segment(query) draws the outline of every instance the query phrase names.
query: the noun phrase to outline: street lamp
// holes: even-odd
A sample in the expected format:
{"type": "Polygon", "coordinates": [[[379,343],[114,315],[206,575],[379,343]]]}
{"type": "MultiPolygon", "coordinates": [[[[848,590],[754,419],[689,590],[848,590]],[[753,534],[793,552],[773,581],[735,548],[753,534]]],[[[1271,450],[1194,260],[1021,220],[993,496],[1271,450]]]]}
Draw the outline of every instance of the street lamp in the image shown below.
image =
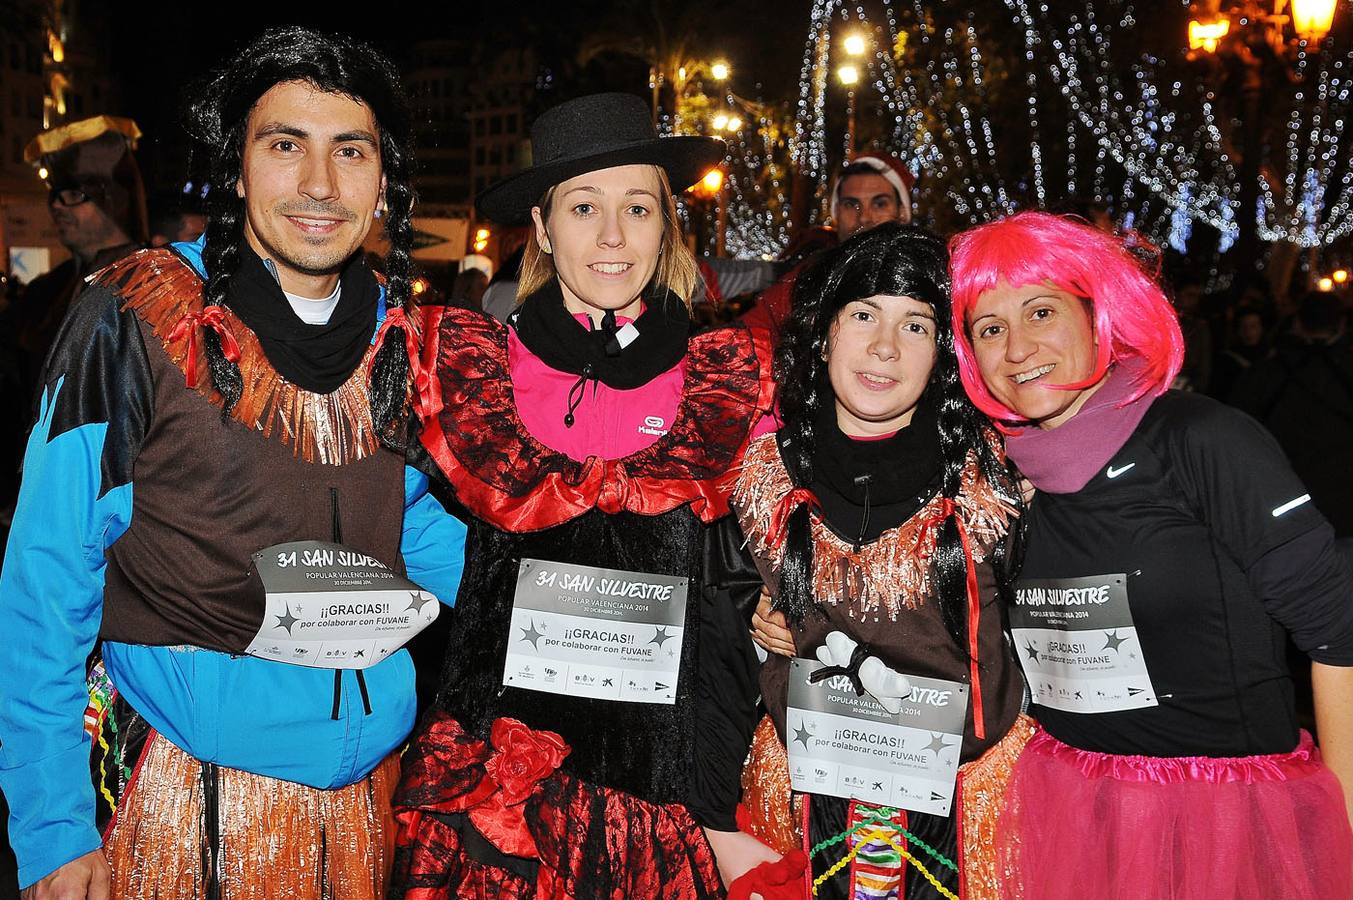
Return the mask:
{"type": "Polygon", "coordinates": [[[729,65],[725,62],[721,61],[716,61],[710,67],[710,73],[712,78],[717,81],[724,81],[729,77],[730,73],[729,65]]]}
{"type": "Polygon", "coordinates": [[[866,48],[866,41],[864,36],[858,33],[853,33],[848,35],[844,38],[843,45],[845,51],[849,56],[856,57],[864,55],[866,48]]]}
{"type": "Polygon", "coordinates": [[[1188,39],[1190,51],[1197,51],[1201,50],[1207,53],[1212,53],[1216,51],[1219,44],[1229,31],[1230,21],[1225,16],[1212,20],[1190,20],[1188,27],[1188,39]]]}
{"type": "Polygon", "coordinates": [[[1291,0],[1291,13],[1294,30],[1302,39],[1315,43],[1319,42],[1330,32],[1335,11],[1337,0],[1291,0]]]}

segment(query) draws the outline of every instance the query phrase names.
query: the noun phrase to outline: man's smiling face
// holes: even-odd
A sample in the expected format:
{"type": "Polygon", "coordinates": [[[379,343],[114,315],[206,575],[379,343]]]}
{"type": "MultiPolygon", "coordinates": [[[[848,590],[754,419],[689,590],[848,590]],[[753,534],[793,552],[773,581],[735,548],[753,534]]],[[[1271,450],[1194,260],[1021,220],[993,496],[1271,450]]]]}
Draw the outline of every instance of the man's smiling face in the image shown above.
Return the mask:
{"type": "Polygon", "coordinates": [[[246,209],[245,236],[253,250],[274,262],[284,290],[303,296],[320,297],[330,294],[343,264],[364,242],[384,190],[377,121],[368,105],[345,95],[325,92],[306,82],[294,81],[276,84],[259,99],[249,114],[244,135],[241,175],[236,187],[246,209]]]}

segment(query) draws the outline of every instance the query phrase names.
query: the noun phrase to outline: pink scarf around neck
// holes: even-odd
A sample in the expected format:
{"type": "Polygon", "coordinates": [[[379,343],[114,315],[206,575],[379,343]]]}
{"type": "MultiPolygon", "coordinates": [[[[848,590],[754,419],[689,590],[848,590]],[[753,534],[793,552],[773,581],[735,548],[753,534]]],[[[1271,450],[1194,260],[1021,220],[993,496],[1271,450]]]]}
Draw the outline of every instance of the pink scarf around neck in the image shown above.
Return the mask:
{"type": "Polygon", "coordinates": [[[1097,472],[1121,449],[1138,425],[1155,398],[1150,391],[1128,402],[1146,372],[1143,363],[1133,357],[1115,362],[1105,382],[1070,420],[1053,429],[1044,430],[1031,425],[1005,439],[1007,454],[1038,490],[1058,494],[1074,493],[1082,489],[1097,472]]]}

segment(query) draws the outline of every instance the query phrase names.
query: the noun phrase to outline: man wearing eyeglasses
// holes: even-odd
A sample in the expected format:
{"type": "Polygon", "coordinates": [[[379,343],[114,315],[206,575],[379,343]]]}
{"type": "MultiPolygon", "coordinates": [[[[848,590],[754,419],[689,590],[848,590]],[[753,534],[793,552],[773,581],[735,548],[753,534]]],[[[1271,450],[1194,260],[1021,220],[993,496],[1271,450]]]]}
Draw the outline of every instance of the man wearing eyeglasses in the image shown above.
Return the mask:
{"type": "Polygon", "coordinates": [[[18,460],[22,458],[24,438],[32,422],[42,364],[71,305],[85,287],[84,277],[145,246],[147,215],[141,176],[131,151],[140,133],[132,120],[100,115],[41,132],[26,148],[25,159],[46,168],[50,211],[61,242],[73,257],[29,283],[0,321],[0,391],[5,397],[0,409],[7,446],[0,448],[0,547],[3,542],[18,491],[18,460]]]}
{"type": "Polygon", "coordinates": [[[25,159],[40,163],[47,171],[49,208],[61,242],[73,257],[30,283],[15,306],[14,321],[24,401],[32,401],[41,365],[70,304],[83,289],[85,276],[145,246],[147,239],[146,203],[141,178],[132,150],[141,132],[130,119],[101,116],[70,123],[39,134],[26,148],[25,159]]]}

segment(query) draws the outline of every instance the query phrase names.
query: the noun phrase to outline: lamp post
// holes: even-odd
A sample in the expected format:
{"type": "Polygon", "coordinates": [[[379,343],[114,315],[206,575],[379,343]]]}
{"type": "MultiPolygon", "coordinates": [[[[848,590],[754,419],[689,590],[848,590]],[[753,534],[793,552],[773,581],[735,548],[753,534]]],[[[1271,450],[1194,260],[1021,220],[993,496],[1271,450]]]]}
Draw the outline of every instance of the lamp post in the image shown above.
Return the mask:
{"type": "MultiPolygon", "coordinates": [[[[728,183],[722,170],[715,168],[707,172],[701,186],[716,200],[717,210],[715,241],[715,255],[723,258],[726,254],[727,206],[728,183]]],[[[742,126],[742,119],[735,113],[719,112],[711,120],[712,130],[722,135],[733,136],[742,126]]]]}
{"type": "MultiPolygon", "coordinates": [[[[845,159],[848,164],[855,156],[856,110],[856,86],[860,79],[860,69],[855,62],[847,62],[837,68],[837,79],[847,91],[847,129],[845,141],[845,159]]],[[[863,57],[867,49],[867,41],[863,33],[853,32],[846,35],[842,41],[842,47],[848,59],[853,60],[863,57]]]]}
{"type": "Polygon", "coordinates": [[[674,133],[680,133],[680,126],[684,116],[683,108],[686,92],[692,82],[705,77],[715,82],[726,82],[731,75],[731,65],[723,59],[713,61],[688,59],[675,67],[674,71],[666,73],[655,66],[651,67],[649,81],[652,92],[652,111],[655,128],[659,122],[660,90],[662,83],[670,83],[673,93],[673,108],[672,129],[674,133]]]}
{"type": "Polygon", "coordinates": [[[856,101],[855,85],[859,82],[859,72],[856,66],[849,64],[838,67],[837,74],[838,79],[847,91],[847,127],[845,139],[845,155],[847,163],[853,159],[855,155],[856,101]]]}
{"type": "Polygon", "coordinates": [[[1258,200],[1264,138],[1262,121],[1265,103],[1265,70],[1268,65],[1279,66],[1288,80],[1297,78],[1289,63],[1299,41],[1319,45],[1331,28],[1337,0],[1242,0],[1222,9],[1221,0],[1201,0],[1192,6],[1188,30],[1189,60],[1214,64],[1221,56],[1238,63],[1239,119],[1244,123],[1237,225],[1239,234],[1232,251],[1239,268],[1235,290],[1237,297],[1254,275],[1259,255],[1258,236],[1258,200]],[[1289,22],[1295,39],[1288,41],[1289,22]],[[1290,6],[1291,16],[1284,14],[1284,8],[1290,6]]]}

